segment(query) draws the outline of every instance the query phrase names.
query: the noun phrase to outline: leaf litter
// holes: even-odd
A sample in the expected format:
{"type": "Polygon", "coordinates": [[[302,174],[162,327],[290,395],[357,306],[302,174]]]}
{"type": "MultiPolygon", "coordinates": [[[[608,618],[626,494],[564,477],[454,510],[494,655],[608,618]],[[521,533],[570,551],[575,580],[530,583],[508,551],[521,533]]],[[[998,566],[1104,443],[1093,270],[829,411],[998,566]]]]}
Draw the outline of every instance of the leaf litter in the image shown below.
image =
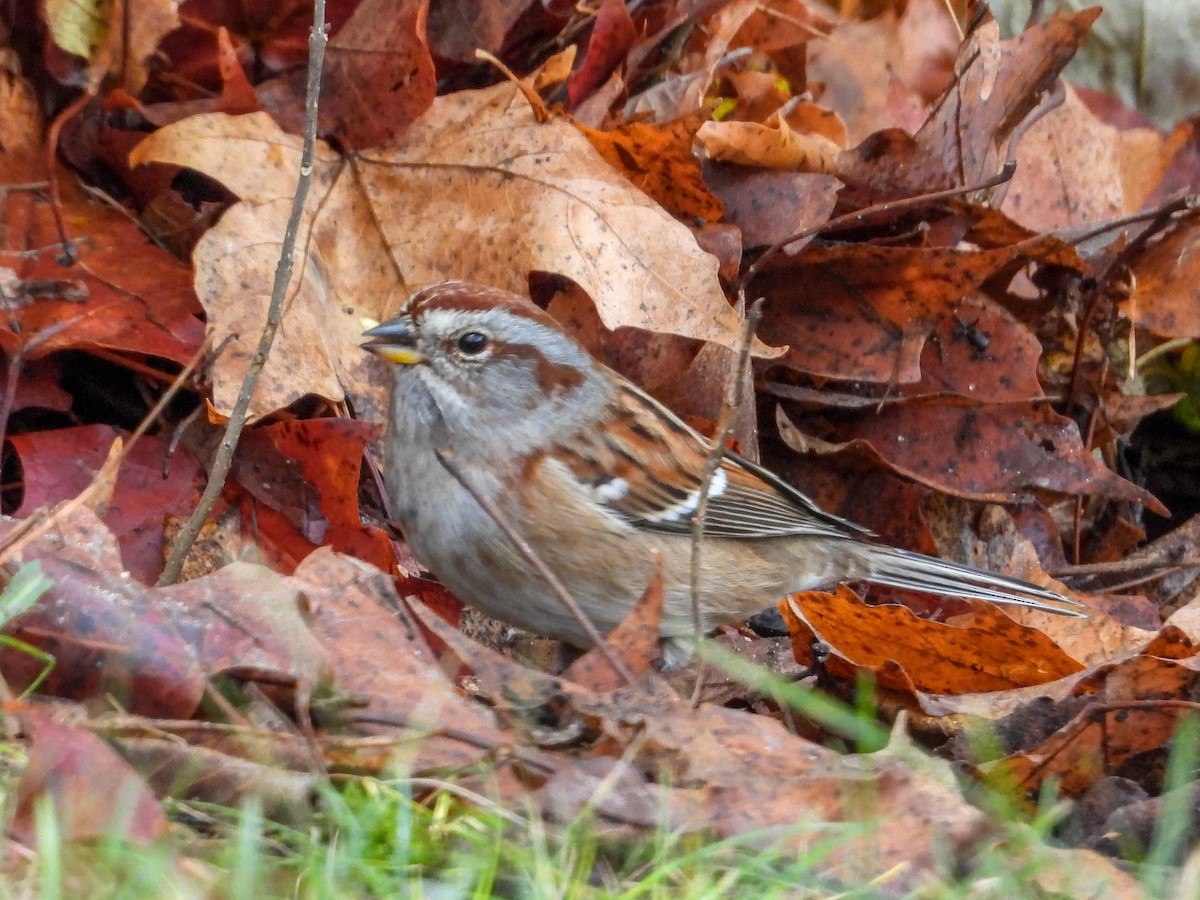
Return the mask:
{"type": "MultiPolygon", "coordinates": [[[[54,39],[14,51],[46,64],[4,71],[2,347],[8,359],[3,547],[9,564],[40,560],[55,588],[5,631],[56,658],[38,694],[6,705],[29,750],[8,840],[30,844],[32,802],[49,796],[76,841],[114,833],[147,842],[161,835],[167,795],[232,804],[255,792],[279,821],[304,821],[313,784],[326,773],[450,776],[501,804],[566,824],[586,810],[614,834],[637,835],[659,826],[729,838],[764,834],[789,854],[839,836],[819,866],[824,877],[900,895],[965,870],[1002,834],[949,765],[1028,798],[1049,783],[1075,804],[1058,834],[1071,844],[1034,876],[1042,888],[1083,896],[1137,896],[1106,827],[1137,837],[1171,787],[1160,774],[1196,685],[1195,524],[1176,519],[1119,455],[1135,428],[1178,397],[1145,396],[1137,362],[1148,349],[1167,357],[1198,336],[1189,263],[1195,216],[1171,197],[1200,187],[1192,125],[1166,133],[1059,79],[1097,12],[1051,17],[1006,40],[986,17],[961,40],[944,4],[913,0],[860,20],[791,0],[637,6],[605,0],[594,14],[552,3],[519,27],[516,6],[364,2],[336,10],[315,177],[282,327],[250,409],[255,420],[185,584],[151,589],[175,517],[187,514],[260,332],[298,165],[303,18],[227,20],[219,5],[199,1],[181,26],[157,3],[132,30],[134,67],[115,76],[115,27],[84,54],[54,6],[35,23],[54,39]],[[595,352],[705,429],[716,421],[742,326],[733,286],[768,245],[801,236],[749,281],[747,296],[768,299],[753,351],[756,397],[737,413],[738,445],[842,513],[922,552],[947,552],[1045,584],[1060,570],[1092,613],[1083,621],[842,587],[780,601],[793,652],[780,668],[816,664],[811,690],[847,697],[867,678],[894,730],[887,749],[849,754],[829,730],[713,672],[713,701],[689,704],[696,672],[668,679],[652,668],[657,596],[653,586],[611,643],[636,679],[627,686],[593,653],[558,674],[531,669],[456,630],[458,606],[408,555],[377,489],[378,425],[387,407],[385,373],[357,347],[364,321],[386,319],[417,286],[452,277],[533,293],[595,352]],[[115,476],[109,451],[204,340],[221,350],[115,476]],[[81,93],[79,110],[44,109],[41,77],[81,93]],[[92,799],[124,783],[134,815],[108,820],[92,799]],[[1125,587],[1104,573],[1140,559],[1162,578],[1125,587]],[[482,45],[526,79],[515,82],[467,50],[482,45]],[[870,211],[868,205],[950,189],[963,194],[870,211]],[[971,191],[1015,158],[1012,183],[971,191]],[[138,224],[165,240],[184,262],[144,238],[138,224]],[[76,167],[44,170],[48,148],[76,167]]],[[[37,660],[7,645],[0,668],[12,698],[37,675],[37,660]]],[[[768,637],[727,630],[720,642],[781,666],[768,637]]]]}

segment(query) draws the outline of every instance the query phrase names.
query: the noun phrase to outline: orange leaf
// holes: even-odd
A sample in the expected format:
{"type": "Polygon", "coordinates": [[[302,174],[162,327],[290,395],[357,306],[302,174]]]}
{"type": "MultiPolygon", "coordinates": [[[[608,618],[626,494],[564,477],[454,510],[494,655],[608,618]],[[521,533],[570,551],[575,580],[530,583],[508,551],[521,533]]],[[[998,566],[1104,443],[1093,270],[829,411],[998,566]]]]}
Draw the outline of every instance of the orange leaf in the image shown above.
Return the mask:
{"type": "Polygon", "coordinates": [[[903,605],[867,606],[849,589],[840,585],[835,593],[807,592],[794,595],[778,604],[790,631],[798,661],[806,660],[813,639],[825,641],[835,652],[826,667],[850,681],[860,671],[870,671],[882,687],[938,694],[955,694],[1004,690],[1053,681],[1081,670],[1084,666],[1064,653],[1040,630],[1019,624],[998,610],[980,604],[967,627],[922,620],[903,605]]]}

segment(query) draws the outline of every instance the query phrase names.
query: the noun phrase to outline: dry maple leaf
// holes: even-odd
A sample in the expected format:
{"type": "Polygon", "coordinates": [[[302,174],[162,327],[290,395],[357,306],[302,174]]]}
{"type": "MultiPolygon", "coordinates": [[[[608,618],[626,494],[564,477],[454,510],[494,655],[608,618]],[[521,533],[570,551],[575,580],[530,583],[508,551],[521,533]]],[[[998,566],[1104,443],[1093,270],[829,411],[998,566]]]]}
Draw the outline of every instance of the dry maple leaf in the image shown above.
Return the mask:
{"type": "MultiPolygon", "coordinates": [[[[509,83],[439,98],[400,140],[344,161],[323,144],[317,149],[313,188],[297,246],[306,257],[298,261],[282,326],[250,410],[259,417],[310,393],[340,401],[345,391],[367,390],[366,362],[358,348],[361,318],[386,319],[417,286],[447,279],[467,279],[524,293],[529,271],[547,271],[567,276],[590,293],[607,328],[630,326],[738,346],[742,322],[725,298],[717,277],[718,259],[700,250],[690,231],[612,169],[575,127],[558,119],[540,122],[516,85],[509,83]]],[[[235,338],[214,372],[214,406],[230,409],[264,321],[275,264],[299,165],[300,139],[281,132],[265,114],[196,116],[158,131],[135,149],[131,163],[162,162],[188,166],[216,178],[242,198],[199,243],[194,254],[197,291],[207,311],[214,341],[235,338]]],[[[771,352],[756,341],[756,352],[771,352]]]]}

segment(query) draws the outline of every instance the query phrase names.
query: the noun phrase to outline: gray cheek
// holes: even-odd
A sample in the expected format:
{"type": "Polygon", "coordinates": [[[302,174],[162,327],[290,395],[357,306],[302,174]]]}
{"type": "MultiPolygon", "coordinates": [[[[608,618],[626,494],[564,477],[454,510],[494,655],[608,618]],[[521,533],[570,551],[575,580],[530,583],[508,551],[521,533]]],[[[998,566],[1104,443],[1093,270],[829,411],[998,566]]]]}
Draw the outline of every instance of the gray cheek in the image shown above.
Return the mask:
{"type": "Polygon", "coordinates": [[[440,418],[438,407],[422,368],[418,366],[397,367],[395,376],[392,401],[392,428],[406,434],[417,428],[430,429],[440,418]]]}

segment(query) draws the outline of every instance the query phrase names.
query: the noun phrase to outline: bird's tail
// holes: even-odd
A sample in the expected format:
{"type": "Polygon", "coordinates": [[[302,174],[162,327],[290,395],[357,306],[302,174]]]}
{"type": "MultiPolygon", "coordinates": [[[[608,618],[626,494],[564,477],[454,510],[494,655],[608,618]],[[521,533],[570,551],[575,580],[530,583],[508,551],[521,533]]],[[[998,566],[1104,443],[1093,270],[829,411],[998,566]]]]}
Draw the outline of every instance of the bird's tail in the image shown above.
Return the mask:
{"type": "Polygon", "coordinates": [[[1055,592],[1015,578],[913,552],[872,544],[869,562],[870,572],[863,580],[891,587],[929,592],[943,595],[983,600],[1003,604],[1016,604],[1037,610],[1075,617],[1086,617],[1087,613],[1080,603],[1055,592]]]}

